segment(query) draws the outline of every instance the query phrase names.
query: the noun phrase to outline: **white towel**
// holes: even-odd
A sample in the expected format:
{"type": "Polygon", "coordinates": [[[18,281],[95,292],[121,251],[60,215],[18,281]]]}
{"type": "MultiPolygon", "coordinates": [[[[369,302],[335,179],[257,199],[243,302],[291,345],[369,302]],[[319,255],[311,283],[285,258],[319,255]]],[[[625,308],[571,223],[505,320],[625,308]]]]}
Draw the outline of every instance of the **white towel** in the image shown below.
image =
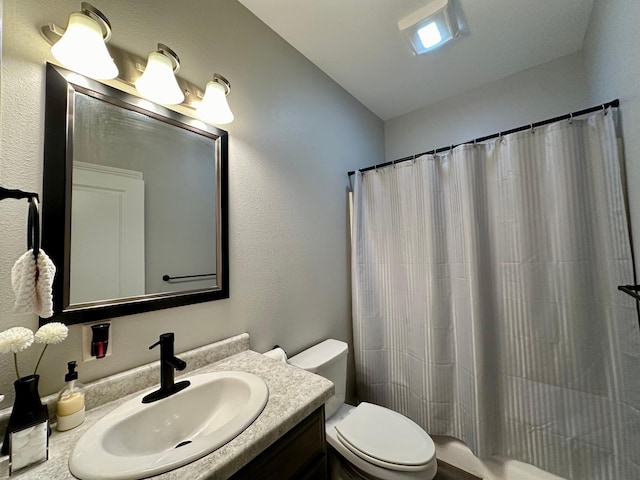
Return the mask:
{"type": "Polygon", "coordinates": [[[14,265],[11,272],[11,282],[16,298],[14,309],[15,313],[34,313],[43,318],[47,318],[53,316],[53,308],[52,287],[56,269],[54,264],[42,249],[39,250],[37,265],[31,248],[19,258],[14,265]]]}
{"type": "Polygon", "coordinates": [[[14,307],[14,312],[19,313],[30,313],[33,309],[35,301],[36,262],[33,254],[33,250],[30,249],[18,259],[11,270],[11,281],[16,300],[14,307]]]}

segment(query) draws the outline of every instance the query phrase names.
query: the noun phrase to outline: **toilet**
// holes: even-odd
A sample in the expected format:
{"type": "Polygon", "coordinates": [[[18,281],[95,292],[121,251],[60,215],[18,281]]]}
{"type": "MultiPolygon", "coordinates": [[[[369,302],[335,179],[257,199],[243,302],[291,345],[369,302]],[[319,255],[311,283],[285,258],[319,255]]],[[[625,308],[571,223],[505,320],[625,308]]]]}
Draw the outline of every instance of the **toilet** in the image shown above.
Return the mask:
{"type": "Polygon", "coordinates": [[[345,403],[348,344],[330,338],[290,358],[290,364],[322,376],[332,381],[335,386],[335,395],[325,402],[326,430],[326,439],[330,446],[339,454],[341,467],[340,477],[344,479],[389,480],[432,480],[436,474],[437,468],[434,442],[424,430],[411,420],[401,414],[380,406],[363,402],[356,407],[345,403]]]}

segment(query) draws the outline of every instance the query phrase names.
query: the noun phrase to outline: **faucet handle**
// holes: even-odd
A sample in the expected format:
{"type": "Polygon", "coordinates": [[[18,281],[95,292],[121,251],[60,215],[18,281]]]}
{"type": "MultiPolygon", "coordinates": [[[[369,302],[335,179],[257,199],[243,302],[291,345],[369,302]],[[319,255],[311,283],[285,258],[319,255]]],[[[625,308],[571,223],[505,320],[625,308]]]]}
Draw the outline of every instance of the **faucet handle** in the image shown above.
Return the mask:
{"type": "Polygon", "coordinates": [[[173,345],[174,338],[174,334],[175,333],[171,332],[169,333],[165,333],[161,334],[158,341],[149,347],[150,350],[159,345],[161,345],[161,346],[167,342],[168,342],[173,345]]]}

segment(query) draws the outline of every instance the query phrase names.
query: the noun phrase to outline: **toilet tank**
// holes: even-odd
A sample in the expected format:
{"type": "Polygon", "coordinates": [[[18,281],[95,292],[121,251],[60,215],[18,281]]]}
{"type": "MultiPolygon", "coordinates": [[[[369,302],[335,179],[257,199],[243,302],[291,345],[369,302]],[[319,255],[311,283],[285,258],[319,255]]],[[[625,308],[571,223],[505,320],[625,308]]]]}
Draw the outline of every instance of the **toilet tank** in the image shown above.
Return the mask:
{"type": "Polygon", "coordinates": [[[325,418],[330,418],[340,406],[344,403],[346,395],[347,358],[348,348],[347,343],[333,339],[328,339],[303,351],[289,359],[289,363],[303,369],[322,376],[332,381],[335,387],[335,395],[325,402],[325,418]]]}

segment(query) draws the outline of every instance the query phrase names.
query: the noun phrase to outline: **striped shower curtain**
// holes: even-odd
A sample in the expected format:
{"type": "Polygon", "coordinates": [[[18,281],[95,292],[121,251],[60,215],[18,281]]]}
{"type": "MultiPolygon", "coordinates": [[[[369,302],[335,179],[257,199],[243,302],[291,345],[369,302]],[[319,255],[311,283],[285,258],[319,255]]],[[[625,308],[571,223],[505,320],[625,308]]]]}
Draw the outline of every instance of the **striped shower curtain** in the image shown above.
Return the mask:
{"type": "Polygon", "coordinates": [[[392,167],[355,174],[352,236],[353,316],[357,387],[360,399],[387,406],[413,419],[430,433],[454,436],[464,441],[478,457],[505,456],[527,462],[571,480],[640,480],[640,335],[634,301],[615,287],[633,282],[633,267],[613,111],[607,110],[579,120],[565,121],[507,136],[486,144],[460,146],[443,155],[430,155],[392,167]]]}

